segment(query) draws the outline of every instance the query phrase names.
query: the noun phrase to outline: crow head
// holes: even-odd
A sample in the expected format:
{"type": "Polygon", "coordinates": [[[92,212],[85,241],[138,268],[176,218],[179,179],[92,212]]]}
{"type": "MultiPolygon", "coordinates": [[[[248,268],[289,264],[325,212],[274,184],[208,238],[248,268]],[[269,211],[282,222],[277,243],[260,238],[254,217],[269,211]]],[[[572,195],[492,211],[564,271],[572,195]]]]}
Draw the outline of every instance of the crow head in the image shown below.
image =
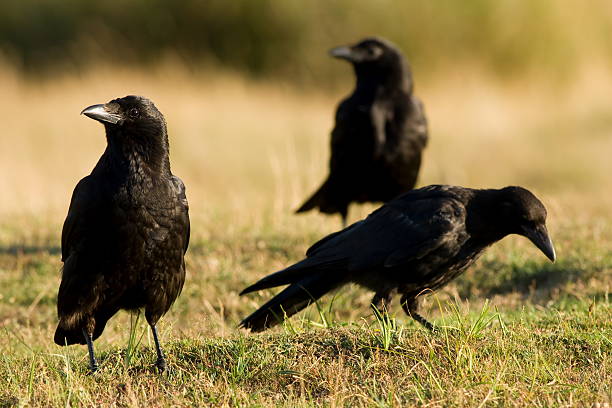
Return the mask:
{"type": "Polygon", "coordinates": [[[356,44],[347,46],[341,46],[333,48],[329,52],[332,57],[347,60],[353,64],[357,76],[358,86],[363,82],[372,85],[374,80],[374,84],[388,84],[393,87],[400,86],[410,93],[412,86],[410,71],[408,65],[400,52],[394,45],[387,41],[376,37],[370,37],[362,40],[356,44]]]}
{"type": "Polygon", "coordinates": [[[130,95],[122,98],[115,99],[105,104],[92,105],[84,109],[81,113],[104,124],[107,128],[118,131],[120,129],[128,133],[153,132],[157,131],[162,133],[165,129],[165,122],[163,116],[151,101],[143,97],[130,95]]]}
{"type": "Polygon", "coordinates": [[[86,116],[100,122],[105,126],[108,143],[112,151],[125,155],[136,153],[150,164],[167,162],[168,142],[166,124],[163,116],[149,99],[139,96],[131,96],[115,99],[105,104],[92,105],[84,109],[81,113],[86,116]]]}
{"type": "Polygon", "coordinates": [[[547,232],[546,223],[547,212],[543,204],[529,191],[521,187],[516,187],[512,186],[499,190],[499,210],[498,217],[501,221],[509,233],[521,235],[526,237],[547,256],[550,260],[554,262],[556,258],[555,250],[552,242],[547,232]]]}
{"type": "Polygon", "coordinates": [[[373,37],[362,40],[356,44],[349,46],[341,46],[333,48],[329,52],[332,57],[347,60],[354,64],[381,64],[390,63],[394,60],[398,60],[399,54],[395,47],[388,42],[384,40],[373,37]]]}

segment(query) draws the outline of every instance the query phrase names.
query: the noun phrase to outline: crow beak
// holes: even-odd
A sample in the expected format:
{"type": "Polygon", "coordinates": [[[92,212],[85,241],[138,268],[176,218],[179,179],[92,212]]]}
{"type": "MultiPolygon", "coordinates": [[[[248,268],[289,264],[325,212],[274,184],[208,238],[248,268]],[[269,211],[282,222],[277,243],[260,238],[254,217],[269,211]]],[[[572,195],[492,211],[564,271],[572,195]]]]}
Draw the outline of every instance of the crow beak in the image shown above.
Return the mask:
{"type": "Polygon", "coordinates": [[[555,262],[556,256],[555,250],[552,242],[549,236],[545,225],[541,225],[535,228],[524,228],[523,231],[525,236],[539,249],[553,262],[555,262]]]}
{"type": "Polygon", "coordinates": [[[329,52],[330,56],[341,59],[352,61],[353,56],[351,48],[347,46],[341,46],[333,48],[329,52]]]}
{"type": "Polygon", "coordinates": [[[99,104],[86,107],[81,113],[88,117],[103,123],[118,124],[123,120],[122,116],[118,114],[109,112],[104,104],[99,104]]]}

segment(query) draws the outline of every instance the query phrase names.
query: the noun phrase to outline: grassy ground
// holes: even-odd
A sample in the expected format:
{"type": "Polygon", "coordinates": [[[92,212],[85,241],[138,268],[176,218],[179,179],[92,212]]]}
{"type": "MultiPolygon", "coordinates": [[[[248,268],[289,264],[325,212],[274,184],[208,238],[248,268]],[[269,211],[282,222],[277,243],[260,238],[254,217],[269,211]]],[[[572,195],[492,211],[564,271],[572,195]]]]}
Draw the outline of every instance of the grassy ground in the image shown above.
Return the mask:
{"type": "MultiPolygon", "coordinates": [[[[25,82],[9,68],[1,71],[3,135],[0,139],[0,333],[0,406],[166,406],[170,405],[345,406],[567,406],[612,402],[612,237],[610,209],[612,202],[612,111],[608,103],[611,87],[606,71],[590,70],[560,88],[546,85],[545,78],[528,78],[503,86],[467,68],[416,86],[430,116],[431,134],[421,184],[447,183],[478,187],[499,187],[515,183],[532,189],[549,208],[549,228],[557,248],[558,262],[552,265],[524,239],[511,236],[492,248],[470,271],[424,303],[423,312],[442,329],[430,335],[403,315],[395,304],[389,321],[378,321],[368,307],[371,293],[349,286],[268,333],[253,335],[235,329],[238,322],[273,292],[237,297],[243,286],[300,258],[312,242],[339,227],[339,220],[315,214],[297,217],[290,213],[324,176],[333,108],[342,91],[322,93],[269,84],[253,84],[227,75],[190,73],[171,65],[145,73],[103,69],[78,78],[57,78],[39,83],[25,82]],[[100,373],[88,377],[85,347],[60,348],[52,344],[59,270],[59,236],[72,188],[93,166],[105,144],[101,126],[77,114],[83,107],[131,92],[152,97],[170,125],[172,170],[186,182],[193,223],[192,243],[187,256],[188,279],[181,297],[159,325],[172,370],[164,376],[154,374],[152,340],[141,319],[122,313],[112,320],[96,345],[102,367],[100,373]],[[129,347],[130,330],[135,344],[129,347]]],[[[373,206],[353,207],[352,220],[365,216],[373,206]]]]}

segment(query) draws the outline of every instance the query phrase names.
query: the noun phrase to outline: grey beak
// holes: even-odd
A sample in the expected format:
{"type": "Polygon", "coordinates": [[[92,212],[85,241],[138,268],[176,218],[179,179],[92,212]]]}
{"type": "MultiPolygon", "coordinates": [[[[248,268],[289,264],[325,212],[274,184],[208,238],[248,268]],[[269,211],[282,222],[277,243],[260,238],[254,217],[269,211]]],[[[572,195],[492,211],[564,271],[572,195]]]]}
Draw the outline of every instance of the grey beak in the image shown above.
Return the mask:
{"type": "Polygon", "coordinates": [[[346,46],[341,46],[333,48],[329,52],[330,56],[337,58],[349,60],[349,61],[352,60],[352,51],[350,47],[346,46]]]}
{"type": "Polygon", "coordinates": [[[554,247],[552,241],[549,236],[546,228],[543,224],[534,229],[530,228],[524,228],[524,235],[554,263],[556,259],[556,255],[554,247]]]}
{"type": "Polygon", "coordinates": [[[112,124],[118,124],[123,120],[122,116],[115,113],[108,112],[104,104],[96,104],[98,105],[93,105],[86,108],[80,113],[84,115],[100,122],[104,122],[112,124]]]}

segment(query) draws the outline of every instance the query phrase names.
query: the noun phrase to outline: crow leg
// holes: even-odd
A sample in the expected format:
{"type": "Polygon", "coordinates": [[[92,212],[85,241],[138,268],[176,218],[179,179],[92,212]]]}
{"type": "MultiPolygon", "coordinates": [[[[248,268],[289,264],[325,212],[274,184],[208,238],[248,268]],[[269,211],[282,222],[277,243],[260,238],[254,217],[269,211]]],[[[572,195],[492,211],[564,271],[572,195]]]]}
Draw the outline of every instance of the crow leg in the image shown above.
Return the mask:
{"type": "Polygon", "coordinates": [[[387,314],[394,294],[394,290],[386,290],[388,291],[376,292],[371,302],[372,306],[377,309],[381,316],[383,316],[387,314]]]}
{"type": "Polygon", "coordinates": [[[156,348],[157,356],[156,366],[160,372],[164,372],[166,370],[167,366],[165,359],[164,353],[160,345],[157,332],[156,327],[153,323],[152,325],[150,325],[153,335],[156,348]]]}
{"type": "Polygon", "coordinates": [[[418,312],[418,301],[416,297],[407,295],[403,295],[401,300],[401,304],[403,309],[406,314],[422,325],[430,331],[434,331],[434,326],[422,316],[418,312]]]}
{"type": "Polygon", "coordinates": [[[95,357],[93,344],[92,335],[89,333],[84,329],[82,329],[82,332],[85,338],[88,350],[89,358],[90,371],[93,373],[97,371],[99,367],[97,361],[95,357]]]}
{"type": "Polygon", "coordinates": [[[348,211],[348,207],[345,207],[339,211],[341,216],[342,223],[342,227],[343,229],[346,228],[347,224],[348,211]]]}

